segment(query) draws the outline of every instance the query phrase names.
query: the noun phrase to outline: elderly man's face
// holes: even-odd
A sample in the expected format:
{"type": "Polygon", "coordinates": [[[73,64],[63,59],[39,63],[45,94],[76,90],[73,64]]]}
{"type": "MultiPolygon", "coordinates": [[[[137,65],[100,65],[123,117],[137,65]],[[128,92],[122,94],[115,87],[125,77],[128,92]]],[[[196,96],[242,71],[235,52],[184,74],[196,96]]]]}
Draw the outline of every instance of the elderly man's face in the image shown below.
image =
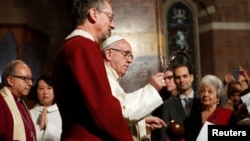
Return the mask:
{"type": "Polygon", "coordinates": [[[121,40],[117,42],[109,49],[111,52],[111,57],[110,64],[113,69],[117,72],[119,76],[124,76],[126,73],[128,69],[130,63],[132,63],[133,59],[132,53],[132,49],[130,45],[127,41],[123,40],[121,40]]]}
{"type": "Polygon", "coordinates": [[[8,82],[11,88],[11,92],[16,96],[18,97],[27,96],[29,94],[32,84],[33,86],[32,79],[32,74],[30,69],[27,65],[20,63],[21,64],[17,64],[15,70],[15,74],[11,76],[8,77],[8,82]]]}

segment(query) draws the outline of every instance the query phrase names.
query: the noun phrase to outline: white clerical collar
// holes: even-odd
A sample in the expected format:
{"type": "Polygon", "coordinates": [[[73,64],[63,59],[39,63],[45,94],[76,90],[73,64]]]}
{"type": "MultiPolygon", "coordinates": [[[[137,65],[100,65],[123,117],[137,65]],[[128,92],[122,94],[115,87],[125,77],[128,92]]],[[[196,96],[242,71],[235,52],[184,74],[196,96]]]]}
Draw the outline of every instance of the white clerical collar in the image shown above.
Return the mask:
{"type": "Polygon", "coordinates": [[[103,63],[105,63],[105,67],[108,74],[112,75],[118,82],[120,78],[121,78],[113,68],[106,62],[103,63]]]}
{"type": "Polygon", "coordinates": [[[66,40],[73,37],[77,36],[81,36],[89,39],[93,41],[95,41],[92,35],[85,31],[80,29],[76,29],[68,35],[65,39],[66,40]]]}

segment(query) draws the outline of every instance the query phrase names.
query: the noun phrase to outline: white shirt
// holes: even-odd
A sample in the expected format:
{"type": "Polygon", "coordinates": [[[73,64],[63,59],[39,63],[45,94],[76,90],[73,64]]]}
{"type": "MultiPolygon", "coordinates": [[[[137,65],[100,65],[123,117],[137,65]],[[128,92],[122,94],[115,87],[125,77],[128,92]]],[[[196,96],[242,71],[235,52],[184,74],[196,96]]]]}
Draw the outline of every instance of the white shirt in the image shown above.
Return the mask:
{"type": "Polygon", "coordinates": [[[37,141],[60,141],[61,134],[62,130],[62,122],[58,107],[56,106],[58,105],[54,104],[51,106],[47,107],[47,116],[48,122],[47,126],[45,130],[40,130],[39,123],[38,124],[38,119],[41,114],[43,110],[44,106],[39,105],[41,104],[36,104],[30,111],[32,119],[34,123],[36,131],[37,139],[37,141]]]}
{"type": "Polygon", "coordinates": [[[147,134],[145,122],[144,118],[149,115],[151,114],[151,112],[163,103],[162,99],[159,94],[158,92],[152,85],[148,84],[142,88],[130,93],[126,93],[122,87],[120,85],[119,80],[119,76],[116,72],[109,64],[105,63],[105,67],[107,72],[108,78],[111,88],[113,96],[115,96],[120,102],[122,109],[122,113],[127,122],[130,126],[133,125],[137,124],[138,131],[140,135],[138,136],[142,137],[147,136],[147,134]]]}
{"type": "Polygon", "coordinates": [[[192,89],[192,92],[188,95],[190,96],[186,96],[182,94],[180,94],[180,98],[182,103],[183,108],[185,108],[185,103],[186,105],[185,99],[189,99],[189,98],[193,99],[194,97],[194,92],[192,89]]]}

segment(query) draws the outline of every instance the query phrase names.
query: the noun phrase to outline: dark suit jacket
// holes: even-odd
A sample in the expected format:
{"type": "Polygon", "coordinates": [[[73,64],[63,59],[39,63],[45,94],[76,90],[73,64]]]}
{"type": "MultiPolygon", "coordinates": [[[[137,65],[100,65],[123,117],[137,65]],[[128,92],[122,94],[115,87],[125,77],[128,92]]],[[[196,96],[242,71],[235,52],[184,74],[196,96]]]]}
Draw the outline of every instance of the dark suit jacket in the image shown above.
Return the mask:
{"type": "MultiPolygon", "coordinates": [[[[172,97],[172,98],[168,100],[163,103],[161,111],[161,115],[160,118],[164,120],[167,123],[171,121],[172,120],[174,120],[182,122],[186,119],[185,111],[183,107],[181,102],[180,95],[176,95],[178,96],[172,97]]],[[[194,95],[192,107],[191,113],[196,110],[197,107],[200,107],[199,100],[197,97],[197,96],[196,92],[194,95]]],[[[160,140],[162,141],[166,141],[167,137],[166,130],[166,128],[162,128],[161,130],[160,128],[160,140]]]]}

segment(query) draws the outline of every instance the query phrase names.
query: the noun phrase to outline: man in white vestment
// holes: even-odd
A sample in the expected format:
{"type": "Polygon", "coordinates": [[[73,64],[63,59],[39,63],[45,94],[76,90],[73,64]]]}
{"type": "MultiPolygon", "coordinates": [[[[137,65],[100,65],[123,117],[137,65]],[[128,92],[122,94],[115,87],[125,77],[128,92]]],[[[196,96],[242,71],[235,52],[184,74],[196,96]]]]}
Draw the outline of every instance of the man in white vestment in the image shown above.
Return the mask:
{"type": "Polygon", "coordinates": [[[101,49],[103,53],[105,65],[108,77],[109,82],[111,87],[112,93],[120,102],[121,104],[123,116],[127,122],[132,132],[134,141],[141,141],[150,140],[150,135],[151,131],[157,128],[161,128],[167,124],[164,121],[157,117],[152,116],[149,114],[163,103],[162,99],[159,94],[159,90],[166,85],[164,78],[164,73],[157,73],[151,77],[147,85],[135,91],[130,93],[126,93],[119,83],[120,78],[125,75],[130,63],[133,61],[132,49],[129,43],[123,38],[119,36],[111,36],[103,42],[101,49]]]}

